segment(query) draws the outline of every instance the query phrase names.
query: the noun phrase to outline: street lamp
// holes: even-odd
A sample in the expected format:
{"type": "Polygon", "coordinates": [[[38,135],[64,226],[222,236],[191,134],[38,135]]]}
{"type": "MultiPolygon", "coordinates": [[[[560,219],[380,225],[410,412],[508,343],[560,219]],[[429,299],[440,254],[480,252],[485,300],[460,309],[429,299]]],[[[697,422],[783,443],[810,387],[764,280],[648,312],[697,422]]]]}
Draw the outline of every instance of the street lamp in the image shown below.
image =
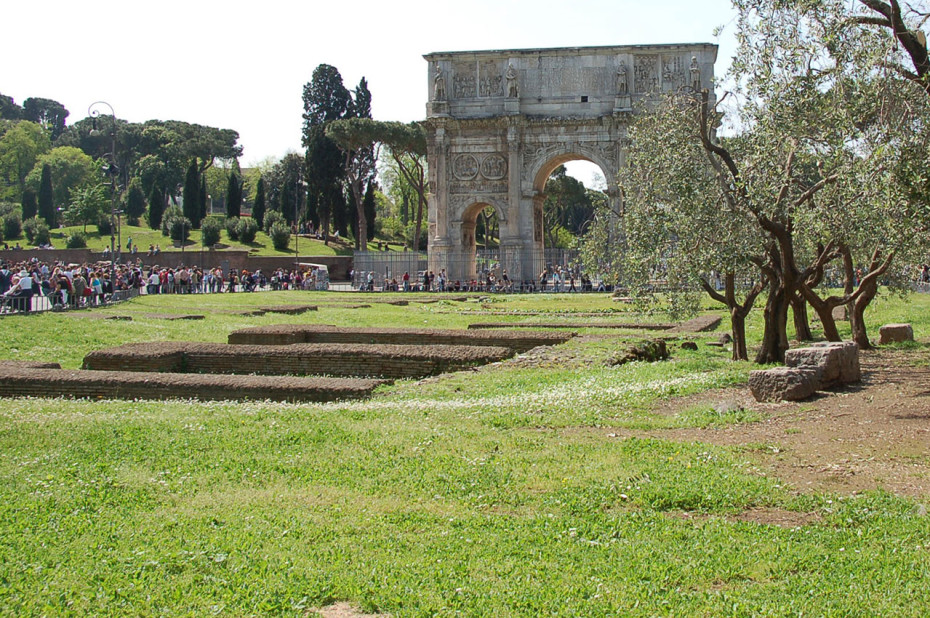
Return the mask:
{"type": "Polygon", "coordinates": [[[121,238],[119,220],[119,211],[117,207],[118,191],[118,181],[120,172],[117,162],[116,152],[117,120],[114,109],[110,104],[104,101],[95,101],[88,108],[88,115],[92,120],[92,126],[91,135],[101,135],[97,128],[97,119],[101,114],[101,107],[108,108],[112,118],[111,139],[111,145],[110,152],[105,155],[108,159],[108,165],[103,169],[111,178],[112,202],[110,215],[111,223],[110,254],[111,262],[111,280],[115,293],[116,279],[116,269],[118,261],[118,252],[121,248],[121,238]],[[120,234],[118,245],[114,229],[120,234]]]}

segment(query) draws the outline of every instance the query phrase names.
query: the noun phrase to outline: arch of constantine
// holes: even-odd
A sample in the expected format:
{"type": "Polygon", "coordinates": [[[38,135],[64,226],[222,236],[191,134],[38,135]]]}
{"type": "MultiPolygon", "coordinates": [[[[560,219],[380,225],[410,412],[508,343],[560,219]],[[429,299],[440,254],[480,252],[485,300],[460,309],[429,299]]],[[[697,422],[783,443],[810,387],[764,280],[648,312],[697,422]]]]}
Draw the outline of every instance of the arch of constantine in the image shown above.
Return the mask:
{"type": "Polygon", "coordinates": [[[476,277],[475,229],[478,215],[486,208],[495,209],[500,225],[500,265],[514,281],[531,280],[545,267],[543,212],[545,182],[558,165],[574,160],[585,160],[598,165],[608,182],[608,199],[614,212],[620,212],[620,195],[614,179],[626,159],[627,124],[635,103],[656,92],[713,90],[713,69],[718,47],[711,43],[427,53],[429,88],[426,125],[428,136],[429,195],[428,207],[429,269],[435,272],[445,269],[451,280],[467,280],[476,277]]]}

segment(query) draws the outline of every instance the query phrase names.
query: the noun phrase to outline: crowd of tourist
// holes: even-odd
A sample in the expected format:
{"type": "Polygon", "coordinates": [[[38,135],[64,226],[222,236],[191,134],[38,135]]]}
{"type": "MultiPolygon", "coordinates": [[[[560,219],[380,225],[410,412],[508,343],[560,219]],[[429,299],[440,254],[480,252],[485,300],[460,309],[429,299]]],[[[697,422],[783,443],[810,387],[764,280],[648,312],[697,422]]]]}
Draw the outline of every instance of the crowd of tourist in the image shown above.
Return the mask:
{"type": "Polygon", "coordinates": [[[329,285],[328,277],[322,270],[312,267],[291,270],[280,268],[267,275],[260,270],[232,269],[227,272],[220,268],[204,269],[194,266],[165,267],[144,265],[140,262],[113,265],[109,262],[90,264],[65,264],[61,262],[47,262],[33,258],[20,262],[0,262],[0,313],[29,312],[38,309],[65,309],[99,305],[110,301],[116,291],[144,294],[189,294],[251,292],[261,289],[280,290],[300,290],[323,289],[329,285]],[[45,299],[40,304],[36,299],[45,299]]]}
{"type": "Polygon", "coordinates": [[[483,292],[487,293],[536,292],[576,292],[609,291],[603,282],[595,286],[591,279],[577,268],[555,266],[544,269],[540,274],[538,280],[527,280],[517,281],[510,279],[507,270],[492,269],[482,272],[480,277],[466,280],[450,280],[443,268],[438,275],[431,271],[422,271],[413,275],[405,271],[399,280],[395,277],[382,277],[379,282],[374,272],[361,273],[353,278],[358,288],[364,291],[392,291],[415,292],[483,292]]]}

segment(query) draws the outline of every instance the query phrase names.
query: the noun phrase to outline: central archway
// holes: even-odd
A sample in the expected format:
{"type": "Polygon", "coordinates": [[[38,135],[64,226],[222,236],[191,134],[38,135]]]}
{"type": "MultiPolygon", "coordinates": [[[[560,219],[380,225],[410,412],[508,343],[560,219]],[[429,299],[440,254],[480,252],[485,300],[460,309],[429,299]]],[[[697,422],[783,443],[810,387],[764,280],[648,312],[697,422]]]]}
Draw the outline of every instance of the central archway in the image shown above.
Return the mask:
{"type": "Polygon", "coordinates": [[[476,214],[489,206],[497,213],[500,225],[499,262],[515,281],[533,281],[546,264],[543,210],[545,180],[558,165],[573,160],[591,161],[601,169],[607,182],[607,200],[613,212],[621,212],[615,177],[626,158],[627,124],[635,102],[646,100],[651,92],[712,87],[716,45],[690,44],[436,53],[427,55],[430,95],[426,119],[430,193],[428,203],[429,268],[435,272],[445,269],[451,281],[477,278],[473,231],[476,214]]]}

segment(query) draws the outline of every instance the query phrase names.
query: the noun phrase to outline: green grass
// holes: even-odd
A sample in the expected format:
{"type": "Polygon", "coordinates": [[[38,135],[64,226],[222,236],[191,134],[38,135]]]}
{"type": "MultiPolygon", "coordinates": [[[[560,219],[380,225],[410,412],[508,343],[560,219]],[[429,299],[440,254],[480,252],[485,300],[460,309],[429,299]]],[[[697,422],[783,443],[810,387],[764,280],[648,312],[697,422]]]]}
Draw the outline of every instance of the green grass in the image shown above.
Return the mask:
{"type": "MultiPolygon", "coordinates": [[[[565,362],[535,367],[492,366],[423,382],[404,381],[384,388],[369,402],[318,404],[20,400],[0,401],[0,615],[305,615],[309,608],[345,599],[363,610],[400,616],[681,615],[922,615],[930,600],[930,518],[919,515],[914,502],[879,492],[847,497],[795,494],[778,479],[761,476],[742,449],[619,436],[619,428],[649,429],[755,422],[759,415],[694,408],[668,418],[649,412],[656,399],[745,382],[750,364],[728,362],[726,351],[674,352],[672,361],[607,367],[605,361],[628,341],[621,338],[569,342],[558,349],[565,362]],[[735,521],[730,516],[756,506],[817,513],[816,523],[792,529],[735,521]]],[[[172,340],[223,341],[234,328],[277,323],[461,327],[479,318],[456,311],[475,304],[455,302],[347,309],[339,303],[381,300],[387,296],[290,292],[144,298],[100,311],[133,315],[133,322],[88,320],[60,314],[4,318],[0,358],[57,360],[74,369],[89,350],[131,341],[172,340]],[[319,311],[296,316],[241,317],[219,311],[288,303],[320,303],[319,311]],[[207,312],[203,322],[169,322],[143,317],[153,313],[207,312]]],[[[505,297],[496,307],[582,313],[613,308],[605,296],[505,297]]],[[[928,298],[906,305],[883,300],[873,325],[912,317],[918,336],[927,331],[928,298]]]]}
{"type": "MultiPolygon", "coordinates": [[[[142,255],[146,254],[150,246],[159,245],[162,251],[182,251],[180,246],[175,247],[170,238],[146,226],[130,226],[124,222],[120,231],[124,255],[126,251],[126,244],[130,236],[142,255]]],[[[229,250],[248,251],[257,256],[278,256],[295,255],[295,245],[293,237],[287,250],[279,251],[274,248],[270,239],[263,231],[259,231],[254,242],[246,244],[229,239],[225,230],[222,230],[218,251],[229,250]]],[[[352,255],[352,247],[344,242],[331,240],[329,245],[314,239],[301,237],[297,248],[301,255],[331,256],[336,255],[352,255]]],[[[110,235],[101,236],[94,225],[89,225],[85,234],[88,249],[99,253],[110,246],[110,235]]],[[[51,235],[52,244],[57,248],[65,248],[66,238],[76,232],[84,232],[83,226],[70,226],[52,230],[51,235]]],[[[184,250],[197,252],[201,251],[201,230],[191,230],[190,237],[184,244],[184,250]]]]}

